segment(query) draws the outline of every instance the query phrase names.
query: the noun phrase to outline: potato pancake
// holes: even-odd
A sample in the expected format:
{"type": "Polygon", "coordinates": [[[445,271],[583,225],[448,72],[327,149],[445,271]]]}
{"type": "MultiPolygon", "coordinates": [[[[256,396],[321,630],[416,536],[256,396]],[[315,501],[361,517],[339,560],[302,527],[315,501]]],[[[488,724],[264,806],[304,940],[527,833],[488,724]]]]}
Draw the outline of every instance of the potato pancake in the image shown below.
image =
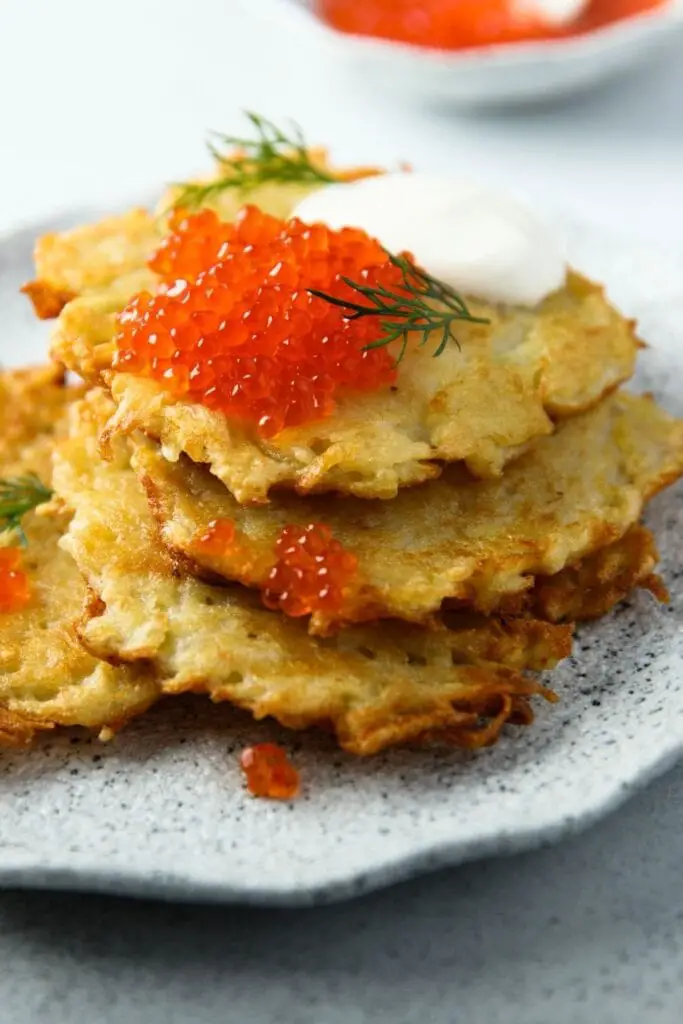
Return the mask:
{"type": "Polygon", "coordinates": [[[205,692],[215,701],[226,700],[249,710],[258,718],[270,715],[292,729],[327,723],[334,729],[342,746],[355,754],[370,754],[393,744],[435,737],[469,747],[494,741],[506,721],[528,721],[528,696],[542,691],[537,681],[522,675],[520,670],[552,664],[569,649],[570,630],[521,620],[505,623],[459,616],[429,631],[394,623],[350,629],[326,640],[309,637],[303,624],[263,609],[256,595],[241,586],[209,586],[181,573],[161,543],[143,490],[129,464],[127,445],[116,444],[109,463],[97,459],[97,440],[100,396],[94,394],[73,410],[71,439],[60,446],[55,459],[55,488],[74,514],[64,543],[88,581],[93,597],[81,628],[82,641],[97,655],[118,662],[147,663],[161,679],[164,693],[205,692]],[[488,660],[492,655],[516,668],[488,660]]]}
{"type": "Polygon", "coordinates": [[[36,280],[54,290],[70,293],[75,296],[106,286],[121,277],[144,268],[147,261],[163,237],[164,225],[147,210],[135,208],[123,214],[111,216],[92,224],[81,225],[63,232],[47,234],[38,239],[34,251],[36,280]]]}
{"type": "MultiPolygon", "coordinates": [[[[650,398],[618,393],[588,412],[562,422],[554,434],[542,440],[495,480],[477,481],[456,466],[421,488],[404,490],[391,502],[277,495],[267,507],[240,506],[215,477],[183,456],[176,464],[166,461],[156,444],[139,435],[134,438],[133,465],[143,483],[165,544],[196,572],[236,580],[253,587],[264,587],[275,560],[275,543],[284,526],[325,523],[336,539],[358,559],[357,582],[350,587],[336,619],[331,611],[315,612],[310,623],[311,632],[324,634],[345,623],[389,616],[426,623],[445,600],[458,600],[482,612],[493,612],[533,587],[535,576],[552,576],[619,538],[639,520],[645,501],[683,472],[683,421],[675,421],[650,398]],[[229,520],[235,527],[235,540],[220,551],[199,542],[215,521],[229,520]]],[[[634,564],[635,580],[652,573],[651,547],[646,573],[635,571],[644,552],[629,545],[621,561],[634,564]]],[[[580,568],[588,588],[606,570],[601,566],[580,568]]],[[[544,594],[568,585],[580,602],[580,587],[567,581],[548,582],[544,594]]]]}
{"type": "MultiPolygon", "coordinates": [[[[331,416],[287,429],[268,439],[260,438],[253,428],[197,403],[179,401],[151,379],[108,371],[115,353],[116,314],[125,303],[124,291],[135,282],[130,278],[75,300],[63,309],[53,339],[53,356],[89,380],[106,379],[118,406],[108,433],[140,430],[160,440],[166,457],[175,461],[183,451],[195,462],[206,463],[241,503],[264,503],[272,487],[296,489],[299,493],[334,491],[366,498],[394,498],[400,488],[439,476],[442,462],[464,461],[471,472],[480,477],[495,477],[534,440],[552,432],[555,419],[570,416],[592,406],[633,372],[638,343],[632,322],[624,319],[605,299],[601,288],[570,272],[565,288],[548,297],[536,310],[496,307],[471,301],[472,313],[490,319],[490,325],[459,323],[456,340],[435,360],[428,347],[412,347],[399,367],[396,387],[375,392],[343,392],[331,416]]],[[[135,288],[148,287],[148,271],[136,272],[135,288]]]]}
{"type": "MultiPolygon", "coordinates": [[[[85,584],[72,558],[58,546],[68,523],[68,515],[46,505],[22,517],[27,544],[22,553],[21,570],[27,575],[32,599],[25,608],[0,614],[0,745],[22,745],[30,742],[36,732],[60,725],[82,725],[90,728],[115,727],[153,702],[161,694],[156,683],[137,667],[116,668],[95,659],[80,646],[74,626],[87,596],[85,584]]],[[[51,454],[65,408],[80,392],[62,386],[60,374],[51,368],[0,373],[0,421],[4,417],[12,428],[0,436],[0,478],[36,473],[49,485],[51,454]]],[[[15,535],[4,533],[0,543],[11,544],[15,535]]]]}

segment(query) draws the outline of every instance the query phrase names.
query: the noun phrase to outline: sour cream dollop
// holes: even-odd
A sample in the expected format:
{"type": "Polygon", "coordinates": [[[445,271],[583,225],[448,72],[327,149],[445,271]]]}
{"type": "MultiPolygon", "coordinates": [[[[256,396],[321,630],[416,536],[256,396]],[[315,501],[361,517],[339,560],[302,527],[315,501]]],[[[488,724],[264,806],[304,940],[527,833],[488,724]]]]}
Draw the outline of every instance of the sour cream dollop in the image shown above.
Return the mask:
{"type": "Polygon", "coordinates": [[[307,223],[321,222],[335,229],[358,226],[380,241],[391,252],[409,251],[428,272],[464,294],[493,302],[532,307],[565,283],[566,267],[561,245],[553,230],[512,197],[485,186],[446,175],[407,172],[375,176],[352,183],[328,185],[304,198],[292,213],[307,223]]]}

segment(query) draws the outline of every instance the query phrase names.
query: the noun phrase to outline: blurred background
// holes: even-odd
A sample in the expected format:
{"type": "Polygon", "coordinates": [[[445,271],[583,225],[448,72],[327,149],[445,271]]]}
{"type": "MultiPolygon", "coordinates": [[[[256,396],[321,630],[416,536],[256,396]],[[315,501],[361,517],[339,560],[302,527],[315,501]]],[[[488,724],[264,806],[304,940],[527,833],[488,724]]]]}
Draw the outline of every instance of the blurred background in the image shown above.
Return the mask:
{"type": "MultiPolygon", "coordinates": [[[[277,119],[292,117],[301,124],[309,140],[330,145],[337,160],[393,166],[406,159],[421,169],[447,169],[505,184],[539,202],[629,237],[680,239],[683,228],[683,34],[605,84],[544,102],[545,78],[539,70],[537,100],[514,108],[472,109],[430,97],[414,68],[402,75],[372,77],[348,60],[348,46],[337,46],[331,31],[315,31],[294,0],[119,0],[113,5],[87,0],[1,0],[0,11],[0,231],[49,216],[66,207],[116,206],[157,194],[160,184],[208,166],[203,144],[207,128],[229,132],[241,129],[240,111],[247,107],[277,119]]],[[[599,49],[592,60],[610,59],[599,49]]]]}

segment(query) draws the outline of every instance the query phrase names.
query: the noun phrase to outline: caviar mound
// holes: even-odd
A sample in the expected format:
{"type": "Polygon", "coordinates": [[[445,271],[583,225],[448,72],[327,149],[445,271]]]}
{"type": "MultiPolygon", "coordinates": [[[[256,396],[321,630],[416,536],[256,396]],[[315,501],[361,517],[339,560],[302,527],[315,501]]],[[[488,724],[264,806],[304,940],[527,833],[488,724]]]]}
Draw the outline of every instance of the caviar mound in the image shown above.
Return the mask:
{"type": "MultiPolygon", "coordinates": [[[[120,312],[134,294],[144,289],[155,290],[160,279],[148,266],[148,261],[163,240],[185,186],[173,185],[163,192],[153,212],[137,209],[59,233],[50,233],[37,241],[34,251],[36,279],[23,287],[38,316],[49,317],[59,315],[51,336],[51,353],[54,358],[90,381],[97,381],[102,370],[111,366],[114,353],[113,339],[116,332],[115,314],[120,312]]],[[[287,217],[299,202],[319,186],[316,182],[265,181],[249,189],[231,188],[210,190],[197,206],[212,210],[224,221],[233,220],[248,201],[276,217],[287,217]]],[[[383,172],[377,168],[333,168],[323,149],[308,149],[306,158],[336,181],[350,181],[383,172]]],[[[202,187],[217,183],[231,168],[231,158],[227,156],[217,161],[213,174],[200,181],[188,183],[202,187]]]]}
{"type": "Polygon", "coordinates": [[[185,217],[181,212],[172,219],[172,231],[149,263],[164,283],[156,296],[145,291],[134,298],[120,315],[114,369],[153,378],[173,395],[254,425],[261,437],[272,437],[285,429],[330,416],[339,390],[370,391],[391,386],[397,377],[392,355],[384,348],[370,348],[383,338],[378,319],[350,320],[341,308],[310,293],[316,287],[341,300],[354,294],[343,278],[394,288],[402,286],[402,273],[389,259],[381,246],[359,229],[332,230],[320,224],[309,226],[297,220],[282,221],[247,205],[232,223],[221,222],[210,209],[185,217]]]}

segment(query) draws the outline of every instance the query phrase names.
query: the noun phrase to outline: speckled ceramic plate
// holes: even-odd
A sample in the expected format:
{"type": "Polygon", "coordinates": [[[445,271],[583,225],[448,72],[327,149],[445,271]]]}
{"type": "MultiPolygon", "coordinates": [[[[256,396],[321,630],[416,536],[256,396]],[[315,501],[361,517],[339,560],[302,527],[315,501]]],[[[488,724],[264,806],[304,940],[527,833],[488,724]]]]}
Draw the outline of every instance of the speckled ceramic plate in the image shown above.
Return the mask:
{"type": "MultiPolygon", "coordinates": [[[[509,729],[497,748],[478,754],[398,751],[367,761],[353,760],[320,734],[292,735],[201,699],[166,703],[131,725],[110,746],[73,734],[49,739],[27,752],[0,755],[0,883],[9,886],[57,886],[184,899],[197,898],[278,904],[311,903],[346,896],[439,866],[555,840],[591,823],[683,754],[683,580],[680,541],[683,518],[683,488],[675,488],[656,500],[647,517],[661,544],[664,574],[674,596],[671,608],[659,608],[648,595],[639,595],[605,621],[580,631],[575,655],[552,679],[562,703],[538,708],[538,721],[530,730],[509,729]],[[275,737],[291,749],[306,781],[303,797],[291,806],[254,800],[244,793],[235,755],[243,744],[275,737]]],[[[683,259],[661,249],[613,242],[578,227],[566,228],[572,261],[604,281],[627,313],[638,316],[651,348],[643,353],[637,387],[652,390],[673,411],[683,415],[683,259]]],[[[58,225],[40,224],[0,241],[0,360],[13,364],[43,357],[46,329],[34,321],[16,288],[29,274],[32,237],[58,225]]]]}

